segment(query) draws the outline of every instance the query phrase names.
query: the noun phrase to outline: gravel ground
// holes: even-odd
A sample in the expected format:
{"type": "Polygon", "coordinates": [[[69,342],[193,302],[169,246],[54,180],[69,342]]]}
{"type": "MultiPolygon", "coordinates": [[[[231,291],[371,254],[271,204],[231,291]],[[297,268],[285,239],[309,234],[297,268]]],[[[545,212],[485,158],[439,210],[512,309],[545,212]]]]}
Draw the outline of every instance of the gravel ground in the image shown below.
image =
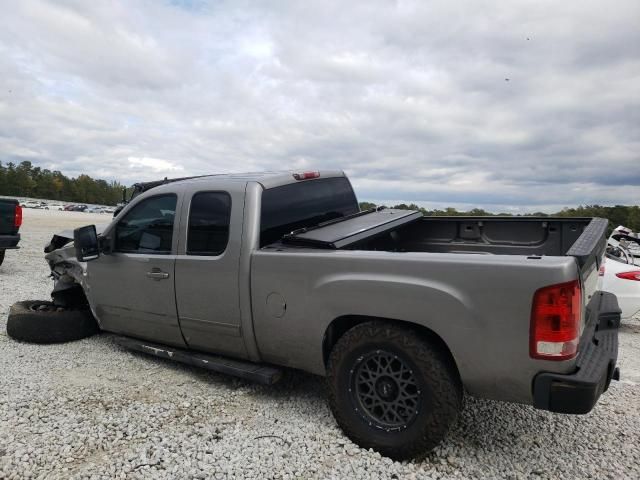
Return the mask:
{"type": "Polygon", "coordinates": [[[463,415],[444,443],[421,462],[396,462],[356,446],[340,432],[327,407],[322,379],[291,371],[278,386],[264,387],[126,351],[115,344],[108,333],[64,345],[38,346],[18,343],[5,336],[6,315],[10,304],[22,299],[48,299],[51,286],[41,249],[53,232],[93,222],[108,222],[108,216],[81,213],[25,210],[22,250],[9,252],[0,274],[0,478],[261,478],[484,478],[533,479],[640,478],[640,321],[627,322],[622,329],[620,359],[623,381],[614,383],[591,414],[584,416],[562,416],[534,410],[530,407],[467,398],[463,415]]]}

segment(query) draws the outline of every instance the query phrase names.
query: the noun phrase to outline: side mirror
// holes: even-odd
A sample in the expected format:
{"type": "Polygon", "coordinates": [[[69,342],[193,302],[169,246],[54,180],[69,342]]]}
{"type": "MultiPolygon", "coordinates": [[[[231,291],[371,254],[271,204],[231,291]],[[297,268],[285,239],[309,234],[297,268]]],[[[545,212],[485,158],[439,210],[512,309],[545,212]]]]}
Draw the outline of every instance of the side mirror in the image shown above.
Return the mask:
{"type": "Polygon", "coordinates": [[[74,230],[74,243],[77,261],[84,262],[97,259],[99,257],[100,253],[98,238],[96,231],[95,225],[90,225],[81,227],[74,230]]]}

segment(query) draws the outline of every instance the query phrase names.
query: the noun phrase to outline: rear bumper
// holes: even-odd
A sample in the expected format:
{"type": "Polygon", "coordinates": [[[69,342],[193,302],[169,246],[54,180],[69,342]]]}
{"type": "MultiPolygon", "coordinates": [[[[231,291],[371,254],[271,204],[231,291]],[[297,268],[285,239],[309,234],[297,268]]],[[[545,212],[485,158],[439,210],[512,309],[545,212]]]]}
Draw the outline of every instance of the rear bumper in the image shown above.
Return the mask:
{"type": "Polygon", "coordinates": [[[14,235],[0,235],[0,249],[7,249],[16,248],[19,242],[20,238],[19,233],[14,235]]]}
{"type": "Polygon", "coordinates": [[[536,408],[559,413],[582,414],[588,413],[594,406],[602,393],[607,390],[612,379],[618,377],[616,366],[618,347],[618,333],[621,312],[615,295],[607,292],[597,292],[587,307],[587,315],[592,316],[587,327],[583,333],[580,344],[580,350],[576,363],[576,371],[570,374],[540,373],[534,378],[533,387],[534,404],[536,408]]]}

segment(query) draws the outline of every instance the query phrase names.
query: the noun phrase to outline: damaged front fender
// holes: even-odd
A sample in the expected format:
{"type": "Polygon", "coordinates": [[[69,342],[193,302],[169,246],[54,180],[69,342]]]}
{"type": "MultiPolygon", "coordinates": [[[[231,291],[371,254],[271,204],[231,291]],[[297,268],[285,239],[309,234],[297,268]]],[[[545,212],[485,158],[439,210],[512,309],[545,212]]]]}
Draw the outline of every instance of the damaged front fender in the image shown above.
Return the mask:
{"type": "Polygon", "coordinates": [[[54,303],[64,306],[71,306],[74,302],[73,300],[80,296],[81,303],[87,304],[85,292],[88,287],[86,280],[86,263],[78,261],[75,256],[75,249],[72,242],[69,244],[45,254],[45,258],[51,270],[51,275],[54,280],[54,287],[51,295],[54,303]]]}
{"type": "MultiPolygon", "coordinates": [[[[45,248],[45,258],[51,270],[51,275],[54,280],[54,287],[51,295],[54,303],[63,306],[84,305],[88,304],[86,293],[89,289],[86,272],[86,262],[79,262],[76,257],[75,248],[73,242],[73,231],[64,231],[54,235],[45,248]]],[[[107,225],[101,225],[95,227],[99,235],[104,231],[107,225]]]]}

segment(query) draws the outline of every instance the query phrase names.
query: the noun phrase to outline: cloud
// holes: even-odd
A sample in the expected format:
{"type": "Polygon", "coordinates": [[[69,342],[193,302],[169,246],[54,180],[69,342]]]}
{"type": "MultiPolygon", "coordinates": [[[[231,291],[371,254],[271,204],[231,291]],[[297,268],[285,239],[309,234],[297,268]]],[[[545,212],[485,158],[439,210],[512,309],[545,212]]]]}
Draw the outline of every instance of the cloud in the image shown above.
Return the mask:
{"type": "Polygon", "coordinates": [[[580,203],[640,204],[640,32],[637,28],[640,6],[635,0],[619,0],[614,7],[600,2],[418,2],[287,2],[263,4],[253,2],[155,1],[100,2],[25,0],[3,11],[3,27],[0,31],[0,162],[28,160],[73,175],[87,173],[130,183],[164,176],[293,168],[341,168],[349,173],[362,200],[411,201],[429,207],[454,205],[518,211],[549,210],[580,203]]]}
{"type": "Polygon", "coordinates": [[[159,174],[174,174],[183,171],[184,167],[180,165],[177,165],[166,160],[148,157],[128,157],[129,169],[131,169],[144,174],[150,173],[154,175],[159,174]]]}

